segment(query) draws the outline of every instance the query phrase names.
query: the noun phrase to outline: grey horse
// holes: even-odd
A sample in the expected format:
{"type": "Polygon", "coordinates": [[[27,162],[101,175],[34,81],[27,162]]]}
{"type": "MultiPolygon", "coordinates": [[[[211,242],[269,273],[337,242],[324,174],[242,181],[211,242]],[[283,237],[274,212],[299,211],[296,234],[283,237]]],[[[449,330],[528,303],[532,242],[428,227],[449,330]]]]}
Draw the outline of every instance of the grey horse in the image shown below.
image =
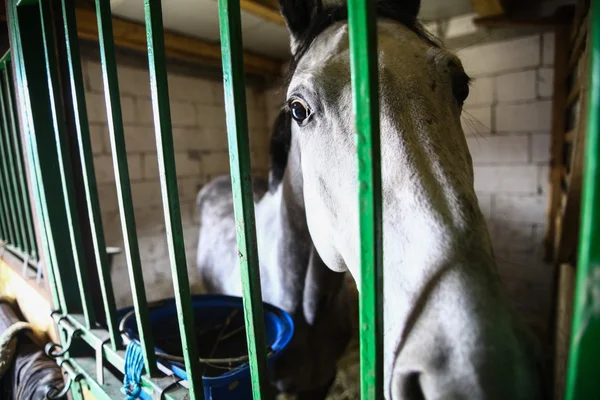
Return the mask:
{"type": "MultiPolygon", "coordinates": [[[[542,398],[542,382],[536,345],[511,306],[498,275],[488,231],[475,194],[472,162],[460,121],[462,106],[469,93],[469,81],[460,60],[427,35],[416,20],[421,2],[417,0],[376,0],[381,123],[384,275],[384,398],[397,400],[486,399],[536,400],[542,398]]],[[[291,34],[292,61],[287,96],[272,142],[272,167],[268,191],[263,197],[257,196],[256,213],[260,266],[265,300],[291,312],[299,328],[294,345],[273,380],[281,390],[296,392],[325,390],[335,373],[335,361],[348,339],[347,301],[340,274],[348,270],[358,284],[360,279],[356,149],[351,80],[346,1],[280,0],[281,10],[291,34]]],[[[230,187],[225,177],[206,186],[199,195],[201,223],[197,266],[211,292],[241,294],[230,187]]]]}

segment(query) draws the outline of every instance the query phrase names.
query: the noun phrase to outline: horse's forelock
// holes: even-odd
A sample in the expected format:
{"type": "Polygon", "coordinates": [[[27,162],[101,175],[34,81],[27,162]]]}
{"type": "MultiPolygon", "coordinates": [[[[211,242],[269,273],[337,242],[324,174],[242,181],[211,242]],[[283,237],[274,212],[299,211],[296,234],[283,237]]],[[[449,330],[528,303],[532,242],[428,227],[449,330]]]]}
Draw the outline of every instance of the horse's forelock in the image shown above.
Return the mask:
{"type": "MultiPolygon", "coordinates": [[[[287,81],[289,83],[300,61],[309,49],[314,40],[329,27],[338,22],[347,20],[348,16],[347,6],[341,4],[337,1],[319,0],[280,0],[282,14],[286,19],[289,28],[297,43],[290,65],[287,81]],[[302,4],[302,13],[294,15],[291,11],[295,11],[302,4]],[[311,12],[311,7],[313,7],[317,12],[311,12]],[[304,20],[305,26],[302,25],[304,20]]],[[[288,109],[283,107],[275,122],[270,144],[271,170],[269,184],[270,190],[275,190],[283,178],[288,158],[291,140],[291,116],[288,109]]],[[[426,32],[416,18],[420,7],[420,0],[377,0],[377,13],[378,17],[396,21],[407,27],[432,46],[440,47],[436,40],[426,32]]]]}
{"type": "Polygon", "coordinates": [[[274,124],[270,145],[271,167],[269,183],[269,188],[271,191],[275,190],[282,181],[286,168],[291,141],[291,116],[287,107],[283,107],[280,112],[274,124]]]}

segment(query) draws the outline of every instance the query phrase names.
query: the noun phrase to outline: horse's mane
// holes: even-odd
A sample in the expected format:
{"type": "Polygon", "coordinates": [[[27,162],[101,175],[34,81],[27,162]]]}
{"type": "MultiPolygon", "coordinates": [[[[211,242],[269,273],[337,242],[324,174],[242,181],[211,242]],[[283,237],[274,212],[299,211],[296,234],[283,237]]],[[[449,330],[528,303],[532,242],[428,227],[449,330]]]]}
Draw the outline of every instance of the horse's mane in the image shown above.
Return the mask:
{"type": "MultiPolygon", "coordinates": [[[[281,109],[278,117],[275,122],[270,142],[271,172],[269,182],[270,190],[275,190],[283,178],[286,168],[291,141],[291,114],[285,104],[281,109]]],[[[296,42],[295,51],[290,62],[286,85],[288,85],[300,61],[307,52],[315,39],[325,30],[334,24],[348,19],[348,7],[340,5],[326,8],[317,13],[306,30],[300,35],[295,38],[296,42]]],[[[440,47],[439,42],[429,34],[417,20],[411,10],[407,10],[404,1],[387,1],[377,0],[376,11],[378,17],[395,21],[405,26],[433,47],[440,47]]]]}

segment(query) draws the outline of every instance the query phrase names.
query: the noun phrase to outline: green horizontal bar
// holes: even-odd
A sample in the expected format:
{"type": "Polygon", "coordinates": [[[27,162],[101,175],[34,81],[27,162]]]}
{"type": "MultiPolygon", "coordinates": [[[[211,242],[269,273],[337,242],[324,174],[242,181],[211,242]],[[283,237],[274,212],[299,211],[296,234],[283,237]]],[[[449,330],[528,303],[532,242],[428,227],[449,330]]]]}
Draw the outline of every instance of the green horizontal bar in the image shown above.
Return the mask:
{"type": "Polygon", "coordinates": [[[96,179],[85,98],[76,21],[74,1],[69,0],[62,0],[62,6],[66,49],[71,91],[79,151],[79,157],[82,169],[83,182],[95,259],[106,319],[107,326],[110,333],[111,343],[115,349],[122,345],[121,337],[118,332],[116,303],[110,273],[110,267],[106,250],[106,246],[96,179]]]}
{"type": "MultiPolygon", "coordinates": [[[[72,170],[71,169],[72,163],[68,147],[66,142],[65,127],[63,123],[62,102],[60,95],[60,84],[57,70],[58,62],[53,39],[54,35],[52,29],[52,16],[49,1],[40,0],[39,5],[40,18],[42,30],[46,72],[48,81],[48,87],[54,136],[55,140],[60,182],[64,198],[64,204],[66,215],[66,222],[70,239],[72,244],[72,253],[83,312],[85,316],[87,327],[90,328],[95,325],[95,318],[89,278],[87,270],[88,265],[85,259],[85,253],[80,232],[76,232],[81,226],[75,202],[75,195],[72,170]]],[[[38,132],[39,135],[47,132],[38,132]]]]}
{"type": "Polygon", "coordinates": [[[222,53],[223,77],[225,93],[225,102],[233,194],[239,261],[241,271],[244,313],[253,392],[254,399],[259,400],[263,398],[262,390],[268,388],[266,345],[260,275],[257,248],[252,179],[245,90],[241,20],[239,0],[219,0],[219,11],[222,53]]]}
{"type": "Polygon", "coordinates": [[[172,130],[166,62],[161,4],[160,0],[144,0],[145,21],[148,53],[151,92],[161,192],[165,219],[165,227],[178,316],[179,328],[186,371],[189,378],[190,394],[191,399],[204,399],[204,394],[195,333],[195,325],[187,267],[184,237],[182,228],[172,130]]]}
{"type": "Polygon", "coordinates": [[[104,382],[101,386],[95,378],[96,366],[96,362],[95,358],[89,357],[71,357],[68,360],[77,373],[81,374],[83,382],[88,388],[89,392],[94,396],[94,400],[110,400],[121,399],[124,397],[120,390],[124,384],[109,371],[104,368],[104,382]]]}
{"type": "Polygon", "coordinates": [[[383,400],[383,268],[381,193],[381,159],[379,125],[377,34],[375,3],[369,0],[349,0],[349,21],[354,109],[356,114],[357,146],[358,162],[359,213],[361,266],[360,273],[360,322],[361,400],[383,400]]]}
{"type": "MultiPolygon", "coordinates": [[[[85,328],[82,315],[70,314],[65,317],[71,327],[67,327],[64,323],[60,325],[70,330],[79,329],[82,333],[80,337],[93,349],[102,346],[104,359],[119,371],[124,374],[125,361],[124,363],[125,351],[121,350],[116,351],[107,344],[105,344],[105,339],[108,331],[96,329],[89,330],[85,328]]],[[[180,400],[189,399],[189,391],[180,385],[176,385],[164,393],[164,399],[171,400],[180,400]]],[[[156,380],[144,374],[141,379],[143,388],[151,396],[154,390],[160,390],[156,380]]],[[[55,318],[58,319],[57,315],[55,318]]]]}
{"type": "Polygon", "coordinates": [[[12,60],[11,52],[9,49],[0,59],[0,70],[5,69],[7,68],[7,64],[12,60]]]}
{"type": "Polygon", "coordinates": [[[40,266],[39,263],[32,259],[29,254],[23,252],[22,250],[15,247],[11,245],[6,245],[5,249],[10,252],[16,257],[21,259],[22,261],[27,260],[27,263],[29,267],[30,267],[37,272],[37,270],[40,266]]]}
{"type": "Polygon", "coordinates": [[[589,96],[587,100],[587,125],[580,235],[573,322],[567,373],[566,400],[590,399],[597,397],[600,392],[600,381],[597,374],[600,369],[600,315],[598,311],[598,294],[600,290],[600,1],[594,0],[591,5],[591,10],[589,15],[591,44],[589,53],[589,96]]]}
{"type": "Polygon", "coordinates": [[[23,6],[34,5],[38,3],[38,0],[17,0],[16,3],[16,4],[18,7],[23,6]]]}

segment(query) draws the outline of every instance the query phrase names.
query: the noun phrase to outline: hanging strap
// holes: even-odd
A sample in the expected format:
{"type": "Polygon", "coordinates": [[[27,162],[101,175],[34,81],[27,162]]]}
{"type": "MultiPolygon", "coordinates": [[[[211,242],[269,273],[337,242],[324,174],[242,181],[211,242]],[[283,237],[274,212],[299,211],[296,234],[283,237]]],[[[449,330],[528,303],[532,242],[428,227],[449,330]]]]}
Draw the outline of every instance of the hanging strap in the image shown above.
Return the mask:
{"type": "Polygon", "coordinates": [[[140,345],[136,341],[131,341],[128,345],[126,349],[124,372],[124,380],[122,390],[121,388],[122,393],[126,395],[126,400],[135,400],[141,397],[142,392],[141,387],[141,378],[144,368],[144,362],[143,353],[140,345]]]}

